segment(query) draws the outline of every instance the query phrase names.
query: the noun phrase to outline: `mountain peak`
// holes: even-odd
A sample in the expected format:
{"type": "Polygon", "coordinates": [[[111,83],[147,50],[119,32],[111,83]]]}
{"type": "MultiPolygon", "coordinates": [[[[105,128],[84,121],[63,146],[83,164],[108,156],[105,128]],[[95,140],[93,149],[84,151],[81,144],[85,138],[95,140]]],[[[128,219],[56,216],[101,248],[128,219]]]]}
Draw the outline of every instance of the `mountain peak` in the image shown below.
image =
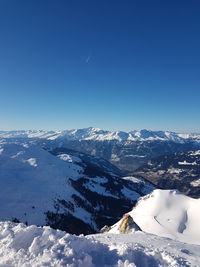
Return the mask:
{"type": "Polygon", "coordinates": [[[169,131],[154,131],[146,129],[138,130],[133,130],[129,132],[121,131],[112,131],[104,130],[99,128],[91,127],[86,127],[88,128],[77,129],[58,131],[31,130],[9,131],[0,131],[0,138],[40,138],[52,140],[63,138],[67,140],[76,140],[80,141],[83,140],[106,141],[126,142],[143,141],[171,141],[179,143],[182,143],[188,140],[192,140],[200,142],[200,134],[185,134],[177,133],[169,131]]]}

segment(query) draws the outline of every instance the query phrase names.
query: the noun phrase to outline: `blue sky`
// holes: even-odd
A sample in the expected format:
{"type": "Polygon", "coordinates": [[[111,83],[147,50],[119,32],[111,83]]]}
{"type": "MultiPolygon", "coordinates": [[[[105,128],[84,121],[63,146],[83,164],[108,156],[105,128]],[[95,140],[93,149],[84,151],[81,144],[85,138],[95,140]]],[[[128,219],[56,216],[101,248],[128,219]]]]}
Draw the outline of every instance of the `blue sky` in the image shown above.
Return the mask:
{"type": "Polygon", "coordinates": [[[200,103],[200,5],[199,1],[172,0],[168,1],[130,0],[121,1],[117,0],[27,0],[0,0],[0,125],[1,130],[22,129],[64,129],[79,128],[91,126],[114,130],[128,130],[145,128],[155,130],[170,130],[186,132],[200,132],[200,103]]]}

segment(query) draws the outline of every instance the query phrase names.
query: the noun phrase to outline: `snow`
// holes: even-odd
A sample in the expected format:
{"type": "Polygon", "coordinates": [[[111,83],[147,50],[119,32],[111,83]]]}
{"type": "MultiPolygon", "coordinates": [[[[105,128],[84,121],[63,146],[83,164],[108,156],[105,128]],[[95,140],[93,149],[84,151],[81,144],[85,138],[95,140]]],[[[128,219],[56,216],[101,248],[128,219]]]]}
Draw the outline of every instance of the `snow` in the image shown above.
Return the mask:
{"type": "Polygon", "coordinates": [[[130,155],[132,154],[125,156],[126,157],[139,158],[145,158],[147,156],[145,155],[130,155]]]}
{"type": "Polygon", "coordinates": [[[166,171],[169,173],[174,174],[178,174],[184,171],[181,169],[175,168],[171,168],[166,171]]]}
{"type": "Polygon", "coordinates": [[[74,194],[79,195],[77,191],[67,183],[68,181],[67,176],[74,180],[81,176],[80,175],[81,167],[70,162],[71,158],[69,157],[69,162],[64,161],[52,155],[48,152],[37,146],[33,145],[16,144],[12,143],[7,143],[2,145],[2,152],[0,155],[0,187],[2,188],[0,196],[0,220],[12,220],[16,218],[21,221],[29,224],[46,225],[46,217],[45,213],[48,211],[56,212],[55,205],[55,200],[58,199],[71,200],[71,196],[74,194]]]}
{"type": "Polygon", "coordinates": [[[195,156],[200,155],[200,150],[195,151],[190,153],[191,156],[195,156]]]}
{"type": "Polygon", "coordinates": [[[53,131],[35,130],[21,130],[17,131],[0,131],[0,137],[3,138],[46,138],[53,139],[54,136],[54,139],[60,135],[61,133],[61,131],[53,131]]]}
{"type": "Polygon", "coordinates": [[[27,159],[27,162],[31,165],[29,166],[37,167],[37,162],[35,158],[31,158],[27,159]]]}
{"type": "MultiPolygon", "coordinates": [[[[177,240],[187,243],[200,245],[200,216],[199,211],[200,203],[200,199],[193,199],[181,194],[175,190],[162,190],[156,189],[150,194],[141,198],[138,202],[135,208],[129,213],[142,230],[149,233],[155,234],[159,236],[166,237],[177,240]]],[[[110,231],[110,233],[119,233],[118,228],[121,220],[114,225],[110,231]]]]}
{"type": "Polygon", "coordinates": [[[21,224],[13,224],[6,222],[0,224],[0,266],[18,266],[22,267],[29,266],[35,267],[42,266],[92,266],[92,256],[98,256],[98,251],[106,251],[106,246],[102,244],[85,239],[87,238],[73,236],[61,231],[57,231],[49,228],[50,227],[39,228],[35,226],[26,227],[21,224]]]}
{"type": "MultiPolygon", "coordinates": [[[[99,176],[86,175],[87,164],[77,156],[74,156],[63,153],[56,156],[36,145],[25,143],[21,140],[14,141],[8,140],[1,144],[0,148],[2,152],[0,155],[0,187],[2,188],[0,196],[0,221],[10,220],[11,221],[18,221],[29,224],[35,224],[39,226],[47,225],[52,223],[49,218],[49,214],[53,216],[71,215],[89,225],[94,231],[98,231],[100,227],[96,218],[92,217],[98,208],[98,200],[96,208],[91,205],[93,199],[90,200],[90,192],[94,192],[95,198],[108,197],[119,200],[120,196],[129,203],[141,196],[140,195],[153,190],[147,182],[140,185],[137,190],[140,194],[135,192],[134,184],[130,182],[127,186],[123,186],[119,177],[112,173],[110,168],[106,166],[105,162],[100,160],[95,159],[90,161],[93,165],[109,171],[101,172],[99,176]],[[120,183],[119,192],[112,192],[112,181],[115,186],[120,183]],[[84,190],[84,187],[89,190],[84,190]]],[[[103,205],[102,210],[106,209],[103,205]]],[[[110,203],[107,204],[109,209],[110,203]]]]}
{"type": "Polygon", "coordinates": [[[190,140],[197,142],[200,142],[200,134],[184,134],[166,131],[161,131],[139,130],[141,131],[134,130],[129,132],[117,131],[109,131],[100,129],[98,128],[90,127],[88,128],[78,129],[59,131],[46,131],[42,130],[36,131],[27,130],[19,131],[0,131],[0,138],[17,138],[40,139],[46,139],[51,141],[62,140],[79,140],[79,141],[83,140],[106,141],[104,140],[111,141],[124,142],[147,141],[156,141],[154,140],[163,141],[171,141],[181,143],[187,142],[185,141],[190,140]]]}
{"type": "MultiPolygon", "coordinates": [[[[155,187],[150,183],[149,183],[146,181],[144,179],[132,176],[124,176],[126,177],[122,177],[122,179],[130,181],[135,183],[136,184],[140,185],[138,186],[143,186],[143,188],[139,189],[144,193],[142,194],[147,194],[155,189],[155,187]]],[[[132,192],[129,194],[131,195],[134,193],[132,192]]],[[[128,193],[127,190],[126,193],[128,193]]],[[[125,194],[125,191],[124,192],[125,194]]]]}
{"type": "Polygon", "coordinates": [[[108,245],[111,250],[116,250],[118,259],[118,266],[123,266],[151,267],[155,266],[162,267],[172,267],[195,266],[199,266],[200,259],[199,250],[200,247],[197,245],[191,245],[169,239],[138,231],[131,234],[104,234],[94,235],[90,237],[103,243],[108,245]],[[119,256],[122,258],[119,261],[119,256]]]}
{"type": "Polygon", "coordinates": [[[198,179],[193,181],[190,183],[193,187],[197,187],[200,186],[200,179],[198,179]]]}
{"type": "Polygon", "coordinates": [[[200,142],[200,134],[191,133],[189,134],[182,134],[180,133],[176,135],[178,135],[178,136],[186,140],[188,139],[193,141],[194,140],[196,142],[200,142]]]}
{"type": "Polygon", "coordinates": [[[115,132],[101,130],[99,129],[91,128],[87,128],[82,130],[84,133],[84,135],[80,136],[81,135],[77,136],[77,132],[73,131],[73,132],[68,131],[69,135],[73,135],[74,140],[75,139],[82,140],[96,140],[100,141],[109,140],[109,141],[113,140],[121,142],[125,142],[129,141],[133,142],[138,141],[155,141],[153,140],[167,141],[169,140],[177,142],[184,142],[185,139],[178,136],[178,134],[172,132],[156,131],[150,131],[146,130],[126,132],[120,131],[113,131],[115,132]]]}
{"type": "Polygon", "coordinates": [[[145,233],[139,231],[131,234],[101,234],[86,236],[77,236],[68,234],[58,230],[54,230],[49,227],[26,226],[22,224],[16,224],[8,222],[0,222],[0,266],[7,267],[41,267],[45,266],[52,267],[100,267],[104,266],[117,267],[131,267],[135,266],[140,267],[179,267],[199,266],[200,258],[198,245],[190,245],[168,239],[145,233]]]}
{"type": "Polygon", "coordinates": [[[98,230],[98,228],[94,221],[92,219],[92,214],[88,212],[84,209],[80,207],[75,207],[73,214],[73,216],[78,217],[76,218],[81,218],[81,220],[85,222],[87,225],[88,223],[92,225],[97,232],[98,230]]]}
{"type": "Polygon", "coordinates": [[[131,181],[135,183],[141,183],[142,180],[138,178],[131,176],[124,176],[126,177],[122,177],[122,179],[131,181]]]}
{"type": "Polygon", "coordinates": [[[186,134],[182,133],[184,134],[180,133],[177,135],[182,138],[187,139],[191,137],[191,135],[190,134],[186,134]]]}
{"type": "Polygon", "coordinates": [[[65,154],[59,154],[57,157],[65,161],[72,163],[72,162],[79,163],[81,162],[81,159],[77,157],[71,155],[65,154]]]}
{"type": "Polygon", "coordinates": [[[115,198],[119,198],[119,197],[112,194],[106,191],[106,188],[95,182],[95,183],[91,181],[90,181],[86,183],[85,182],[84,187],[90,190],[91,191],[104,196],[115,198]]]}
{"type": "Polygon", "coordinates": [[[165,170],[159,170],[157,171],[158,175],[163,175],[165,172],[165,170]]]}
{"type": "Polygon", "coordinates": [[[185,159],[183,162],[178,162],[179,165],[199,165],[195,162],[197,161],[191,162],[191,163],[186,161],[185,159]]]}
{"type": "Polygon", "coordinates": [[[140,195],[134,191],[129,189],[125,187],[123,187],[123,189],[121,191],[126,197],[131,199],[136,200],[140,197],[140,195]]]}

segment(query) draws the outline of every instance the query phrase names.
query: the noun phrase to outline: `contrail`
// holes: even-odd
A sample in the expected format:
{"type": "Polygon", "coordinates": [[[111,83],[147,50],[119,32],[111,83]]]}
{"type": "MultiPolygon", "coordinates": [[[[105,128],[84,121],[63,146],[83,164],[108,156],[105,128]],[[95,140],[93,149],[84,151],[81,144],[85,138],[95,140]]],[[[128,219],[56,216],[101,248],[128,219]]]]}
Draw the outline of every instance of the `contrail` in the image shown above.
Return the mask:
{"type": "Polygon", "coordinates": [[[90,59],[91,59],[91,55],[90,55],[86,58],[85,62],[88,63],[89,63],[90,59]]]}

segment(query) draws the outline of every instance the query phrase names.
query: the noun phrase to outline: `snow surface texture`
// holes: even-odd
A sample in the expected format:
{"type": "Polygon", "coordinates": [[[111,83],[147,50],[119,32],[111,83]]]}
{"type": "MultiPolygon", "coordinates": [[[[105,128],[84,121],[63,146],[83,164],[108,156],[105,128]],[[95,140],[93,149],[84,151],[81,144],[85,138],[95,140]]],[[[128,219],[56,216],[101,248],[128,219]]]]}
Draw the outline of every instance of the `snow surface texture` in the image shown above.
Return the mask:
{"type": "MultiPolygon", "coordinates": [[[[187,243],[200,245],[200,215],[199,211],[200,205],[200,199],[194,199],[181,194],[175,190],[163,190],[156,189],[152,193],[141,198],[138,202],[135,208],[129,213],[142,230],[146,232],[169,238],[187,243]]],[[[118,228],[121,222],[121,220],[116,224],[114,225],[110,231],[110,233],[119,233],[118,228]]]]}
{"type": "Polygon", "coordinates": [[[104,266],[117,267],[179,267],[200,266],[199,245],[190,245],[145,233],[139,231],[132,234],[102,234],[87,236],[74,236],[58,230],[54,230],[48,227],[41,228],[34,226],[27,227],[22,224],[15,224],[8,222],[0,222],[0,266],[9,267],[43,267],[41,266],[56,267],[66,266],[71,267],[100,267],[104,266]]]}

